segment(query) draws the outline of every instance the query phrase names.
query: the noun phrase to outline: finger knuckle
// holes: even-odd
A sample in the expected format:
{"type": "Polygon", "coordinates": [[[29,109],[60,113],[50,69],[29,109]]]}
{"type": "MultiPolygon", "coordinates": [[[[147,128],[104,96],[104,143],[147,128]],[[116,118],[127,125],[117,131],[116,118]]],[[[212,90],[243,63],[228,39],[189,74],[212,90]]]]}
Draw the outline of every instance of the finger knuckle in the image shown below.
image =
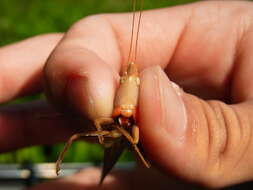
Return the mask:
{"type": "Polygon", "coordinates": [[[225,184],[229,184],[236,174],[235,173],[235,167],[237,172],[238,172],[240,168],[240,162],[248,148],[250,143],[251,131],[249,119],[246,112],[242,110],[240,105],[228,105],[220,101],[212,100],[210,101],[204,102],[202,106],[205,117],[207,134],[208,134],[207,141],[206,162],[203,170],[203,174],[201,178],[201,182],[206,186],[210,188],[214,188],[223,186],[225,184]],[[227,177],[229,174],[229,178],[227,177]]]}
{"type": "Polygon", "coordinates": [[[100,26],[100,28],[104,25],[108,25],[109,27],[109,23],[105,16],[108,14],[95,14],[97,15],[92,15],[88,16],[73,24],[68,31],[66,35],[69,36],[73,37],[77,37],[85,35],[87,33],[87,29],[89,29],[89,31],[93,31],[92,30],[96,31],[98,30],[98,26],[100,26]]]}

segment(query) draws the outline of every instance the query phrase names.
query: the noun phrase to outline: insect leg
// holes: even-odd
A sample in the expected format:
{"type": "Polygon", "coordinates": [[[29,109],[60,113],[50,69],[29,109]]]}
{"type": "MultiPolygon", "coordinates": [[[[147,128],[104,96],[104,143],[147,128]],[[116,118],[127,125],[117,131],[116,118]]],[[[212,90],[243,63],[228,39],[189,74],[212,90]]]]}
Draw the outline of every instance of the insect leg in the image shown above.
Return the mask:
{"type": "Polygon", "coordinates": [[[121,137],[122,135],[122,133],[120,132],[116,129],[114,130],[109,131],[109,133],[104,135],[104,137],[117,138],[121,137]]]}
{"type": "Polygon", "coordinates": [[[128,131],[127,131],[123,128],[119,126],[115,125],[115,126],[126,138],[132,145],[135,145],[137,143],[135,141],[137,140],[135,139],[130,135],[128,131]]]}
{"type": "Polygon", "coordinates": [[[115,125],[115,126],[127,139],[132,145],[135,151],[145,166],[148,168],[150,167],[150,163],[146,160],[145,159],[139,149],[137,145],[137,144],[139,140],[139,129],[137,125],[134,125],[132,130],[133,134],[133,138],[125,129],[115,125]]]}
{"type": "MultiPolygon", "coordinates": [[[[104,129],[102,129],[102,125],[109,124],[113,123],[114,121],[113,119],[108,117],[109,118],[101,118],[95,119],[94,123],[96,128],[98,132],[100,132],[104,129]]],[[[104,144],[104,137],[102,135],[98,135],[99,142],[100,144],[104,144]]]]}
{"type": "Polygon", "coordinates": [[[75,134],[69,138],[68,142],[65,144],[64,148],[60,154],[56,163],[56,174],[59,175],[60,167],[61,164],[67,151],[75,140],[79,139],[81,137],[90,137],[101,136],[106,135],[110,133],[109,131],[95,131],[93,132],[85,133],[81,133],[75,134]]]}
{"type": "Polygon", "coordinates": [[[133,147],[135,151],[143,163],[147,168],[150,168],[150,164],[144,157],[140,151],[137,145],[135,144],[133,144],[133,147]]]}
{"type": "Polygon", "coordinates": [[[133,125],[132,127],[132,131],[133,143],[131,144],[138,144],[139,140],[139,127],[137,125],[133,125]]]}

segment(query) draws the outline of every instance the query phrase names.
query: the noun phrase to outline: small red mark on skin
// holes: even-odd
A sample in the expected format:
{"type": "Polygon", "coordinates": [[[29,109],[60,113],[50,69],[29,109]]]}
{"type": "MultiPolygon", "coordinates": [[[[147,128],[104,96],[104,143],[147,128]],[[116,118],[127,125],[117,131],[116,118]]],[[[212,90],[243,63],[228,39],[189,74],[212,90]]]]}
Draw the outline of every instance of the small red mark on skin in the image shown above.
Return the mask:
{"type": "Polygon", "coordinates": [[[68,80],[73,80],[81,78],[83,78],[83,76],[76,74],[71,74],[68,76],[68,80]]]}
{"type": "Polygon", "coordinates": [[[55,101],[59,101],[61,107],[62,103],[62,102],[67,103],[64,106],[67,104],[68,107],[72,109],[76,109],[80,112],[88,112],[87,110],[83,110],[88,106],[89,99],[88,101],[88,96],[84,96],[80,97],[81,94],[86,94],[82,91],[85,91],[87,94],[87,83],[86,83],[88,79],[87,76],[83,76],[75,73],[72,73],[67,76],[65,85],[62,92],[61,96],[58,98],[61,98],[61,101],[57,100],[55,101]],[[80,105],[83,105],[81,109],[80,105]],[[80,87],[81,85],[81,89],[80,87]]]}
{"type": "Polygon", "coordinates": [[[73,84],[73,80],[74,81],[78,80],[84,77],[77,74],[71,74],[67,77],[67,81],[65,86],[63,90],[63,96],[69,92],[67,91],[69,86],[73,84]]]}

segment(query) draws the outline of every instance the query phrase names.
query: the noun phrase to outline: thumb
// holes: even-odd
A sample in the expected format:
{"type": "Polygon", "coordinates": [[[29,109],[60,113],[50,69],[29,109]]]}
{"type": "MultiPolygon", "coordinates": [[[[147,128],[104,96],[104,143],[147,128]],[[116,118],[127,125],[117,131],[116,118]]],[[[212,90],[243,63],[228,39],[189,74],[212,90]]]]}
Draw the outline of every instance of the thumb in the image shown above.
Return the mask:
{"type": "Polygon", "coordinates": [[[227,105],[220,101],[211,100],[205,101],[184,92],[177,85],[170,81],[166,75],[160,67],[153,67],[145,70],[141,73],[141,83],[139,105],[139,120],[141,137],[141,141],[150,158],[161,168],[167,173],[173,172],[178,176],[187,180],[210,187],[221,187],[249,180],[253,178],[253,164],[252,160],[253,156],[252,132],[251,127],[253,120],[252,102],[247,102],[234,105],[227,105]]]}

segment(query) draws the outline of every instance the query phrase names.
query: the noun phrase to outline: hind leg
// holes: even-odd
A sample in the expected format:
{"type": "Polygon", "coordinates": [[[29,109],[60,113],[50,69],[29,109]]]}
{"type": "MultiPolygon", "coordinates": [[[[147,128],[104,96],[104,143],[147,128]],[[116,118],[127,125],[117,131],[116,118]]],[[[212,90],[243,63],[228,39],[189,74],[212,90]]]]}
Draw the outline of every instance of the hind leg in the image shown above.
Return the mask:
{"type": "Polygon", "coordinates": [[[65,144],[64,148],[60,154],[56,162],[56,174],[58,175],[60,170],[60,166],[65,155],[67,151],[70,147],[74,141],[82,137],[100,137],[98,136],[104,137],[102,136],[107,135],[111,132],[107,131],[93,131],[95,132],[81,133],[75,134],[69,138],[68,142],[65,144]]]}
{"type": "MultiPolygon", "coordinates": [[[[113,119],[108,117],[109,118],[101,118],[95,119],[94,123],[97,130],[99,132],[103,131],[102,126],[103,125],[110,124],[114,123],[114,120],[113,119]]],[[[104,144],[104,137],[102,135],[98,135],[99,142],[100,144],[104,144]]]]}

